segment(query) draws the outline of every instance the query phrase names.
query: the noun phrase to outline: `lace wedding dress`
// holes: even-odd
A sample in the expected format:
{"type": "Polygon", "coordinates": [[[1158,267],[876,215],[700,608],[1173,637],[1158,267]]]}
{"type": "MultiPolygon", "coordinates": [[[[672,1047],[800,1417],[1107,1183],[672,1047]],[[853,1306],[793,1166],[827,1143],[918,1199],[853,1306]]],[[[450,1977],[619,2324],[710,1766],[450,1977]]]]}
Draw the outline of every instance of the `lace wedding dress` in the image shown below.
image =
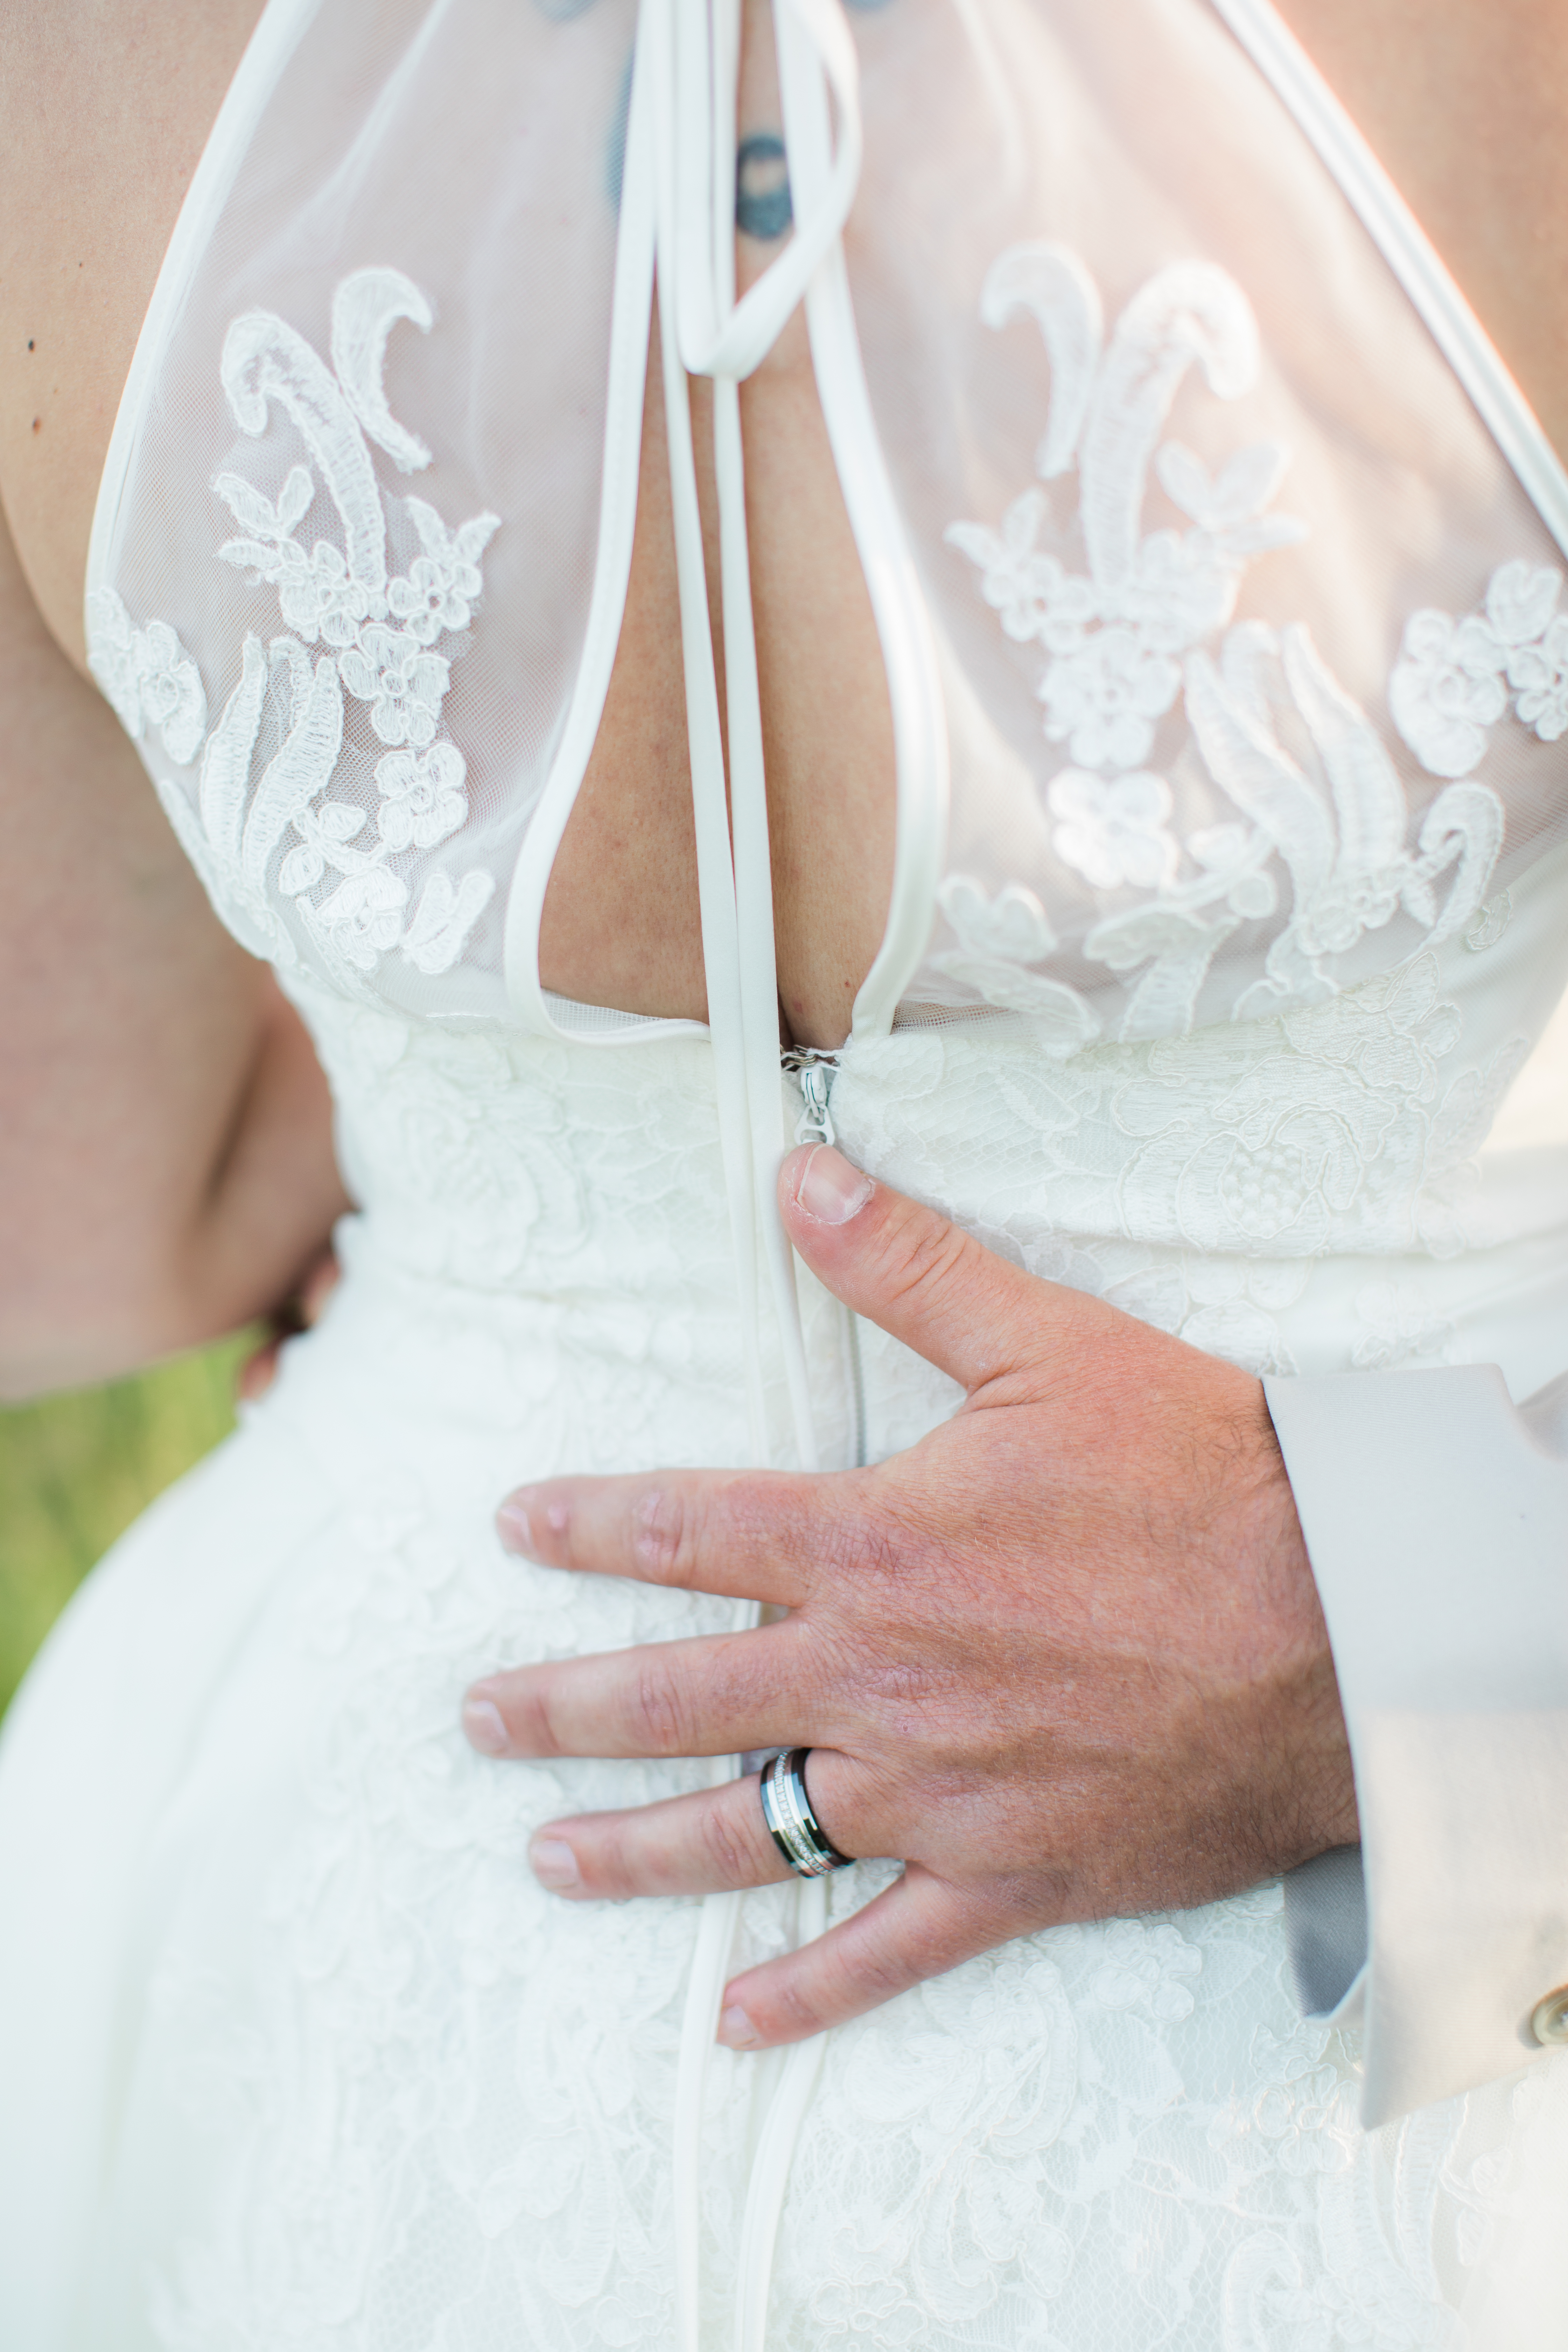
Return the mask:
{"type": "Polygon", "coordinates": [[[706,1765],[485,1762],[459,1737],[459,1696],[479,1672],[734,1623],[734,1604],[536,1570],[500,1554],[490,1513],[512,1485],[555,1472],[885,1457],[953,1409],[950,1384],[793,1272],[769,1203],[804,1080],[780,1068],[734,387],[804,298],[821,396],[887,661],[899,754],[899,841],[889,923],[844,1049],[808,1082],[856,1162],[957,1216],[992,1248],[1261,1372],[1497,1360],[1520,1395],[1560,1369],[1568,1268],[1561,1030],[1568,868],[1568,478],[1395,194],[1262,0],[788,0],[777,16],[788,174],[772,268],[734,304],[734,9],[689,0],[270,0],[189,194],[136,355],[100,499],[88,585],[91,662],[224,919],[274,965],[320,1044],[358,1213],[340,1234],[345,1284],[237,1437],[155,1507],[89,1581],[17,1700],[0,1767],[0,2326],[14,2352],[488,2352],[765,2344],[776,2352],[1405,2352],[1449,2346],[1504,2211],[1542,2070],[1367,2133],[1358,2124],[1356,2036],[1302,2021],[1286,1979],[1279,1885],[1194,1913],[1064,1928],[1006,1945],[790,2057],[711,2050],[708,2003],[723,1974],[868,1898],[892,1864],[732,1901],[562,1905],[524,1866],[536,1823],[701,1784],[706,1765]],[[542,891],[598,723],[626,588],[651,300],[660,302],[711,1029],[567,1004],[539,983],[542,891]],[[682,367],[715,378],[733,808],[728,823],[682,367]]]}

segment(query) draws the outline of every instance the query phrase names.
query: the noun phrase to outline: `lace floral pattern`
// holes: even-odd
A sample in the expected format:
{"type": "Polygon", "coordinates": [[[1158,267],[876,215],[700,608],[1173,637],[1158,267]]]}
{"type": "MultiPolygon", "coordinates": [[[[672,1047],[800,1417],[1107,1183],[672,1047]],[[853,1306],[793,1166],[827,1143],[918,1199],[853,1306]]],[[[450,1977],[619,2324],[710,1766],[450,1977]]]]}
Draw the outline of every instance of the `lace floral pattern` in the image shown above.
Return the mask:
{"type": "Polygon", "coordinates": [[[1486,754],[1491,729],[1510,709],[1543,741],[1557,741],[1568,728],[1568,616],[1556,609],[1563,575],[1554,568],[1515,560],[1494,571],[1481,610],[1458,620],[1434,609],[1423,609],[1411,616],[1390,682],[1390,709],[1401,736],[1431,774],[1467,777],[1486,754]]]}
{"type": "Polygon", "coordinates": [[[195,806],[176,785],[159,782],[165,808],[216,903],[243,938],[284,966],[297,961],[300,936],[339,986],[359,994],[388,952],[430,976],[453,966],[495,889],[489,870],[429,871],[417,898],[399,861],[437,847],[468,822],[467,761],[440,727],[453,666],[483,587],[481,559],[500,519],[486,511],[450,530],[433,506],[414,496],[400,502],[422,551],[396,575],[387,566],[389,507],[377,482],[368,444],[374,441],[405,473],[428,466],[431,453],[389,414],[381,375],[387,332],[401,319],[429,330],[430,306],[402,272],[372,268],[345,278],[334,296],[331,370],[295,330],[271,312],[249,312],[231,324],[219,369],[230,411],[245,433],[263,434],[274,403],[289,417],[313,460],[344,542],[298,536],[318,499],[317,476],[303,463],[291,467],[274,501],[238,473],[220,472],[214,485],[238,528],[217,552],[256,584],[275,588],[283,635],[244,637],[239,678],[211,730],[197,667],[163,620],[138,630],[116,592],[100,588],[89,599],[89,663],[132,736],[154,725],[177,766],[202,761],[195,806]],[[329,794],[345,772],[345,697],[366,707],[370,730],[387,751],[374,767],[377,809],[329,794]],[[279,898],[291,906],[299,931],[284,918],[279,898]]]}
{"type": "MultiPolygon", "coordinates": [[[[918,1198],[947,1200],[954,1155],[984,1146],[1006,1213],[984,1213],[983,1239],[1031,1271],[1084,1290],[1261,1374],[1295,1372],[1287,1311],[1306,1294],[1314,1259],[1343,1254],[1447,1260],[1493,1236],[1475,1195],[1474,1159],[1526,1054],[1526,1040],[1510,1036],[1477,1060],[1460,1057],[1462,1022],[1434,953],[1311,1007],[1134,1046],[1100,1041],[1062,1055],[1042,1011],[1017,1039],[968,1037],[961,1027],[858,1047],[847,1056],[833,1094],[834,1122],[850,1156],[918,1198]],[[961,1138],[955,1119],[979,1123],[961,1138]]],[[[1360,1367],[1427,1360],[1430,1319],[1369,1284],[1363,1294],[1368,1323],[1360,1367]]]]}
{"type": "MultiPolygon", "coordinates": [[[[1239,583],[1255,560],[1307,536],[1300,520],[1269,510],[1289,467],[1289,451],[1270,441],[1242,448],[1212,477],[1190,448],[1159,438],[1181,381],[1197,365],[1215,397],[1232,401],[1252,388],[1259,367],[1257,331],[1243,293],[1222,270],[1195,261],[1169,266],[1132,298],[1107,340],[1099,291],[1075,255],[1043,243],[1010,248],[990,270],[981,316],[998,330],[1022,310],[1037,320],[1052,363],[1051,413],[1035,460],[1043,485],[1077,469],[1083,572],[1039,543],[1056,519],[1047,489],[1033,484],[1009,506],[998,531],[969,520],[952,524],[946,537],[978,568],[980,591],[1012,640],[1042,647],[1043,734],[1070,760],[1044,791],[1054,856],[1098,893],[1121,896],[1090,927],[1081,950],[1128,992],[1116,1033],[1124,1043],[1190,1031],[1215,955],[1244,926],[1276,915],[1286,878],[1291,895],[1258,980],[1237,992],[1229,1010],[1238,1021],[1327,1000],[1337,989],[1336,961],[1402,912],[1430,949],[1475,919],[1503,838],[1501,802],[1471,774],[1512,688],[1517,712],[1543,736],[1568,725],[1568,618],[1550,618],[1561,576],[1515,562],[1495,573],[1485,614],[1458,625],[1431,611],[1413,616],[1389,685],[1390,708],[1402,735],[1430,772],[1454,780],[1425,814],[1413,845],[1405,787],[1373,722],[1338,686],[1302,625],[1233,621],[1239,583]],[[1180,707],[1188,749],[1236,816],[1177,837],[1169,779],[1150,766],[1161,725],[1180,707]],[[1143,509],[1153,484],[1187,520],[1185,530],[1142,529],[1143,509]]],[[[1035,1018],[1050,1050],[1067,1055],[1100,1034],[1102,1016],[1081,993],[992,950],[981,972],[974,884],[958,876],[957,949],[936,956],[934,969],[977,988],[987,1003],[1035,1018]]]]}
{"type": "Polygon", "coordinates": [[[1096,888],[1157,887],[1173,877],[1181,852],[1165,826],[1172,811],[1172,796],[1163,778],[1142,772],[1109,780],[1068,771],[1053,780],[1047,801],[1053,815],[1059,820],[1053,838],[1058,856],[1079,870],[1096,888]]]}
{"type": "Polygon", "coordinates": [[[89,600],[89,662],[93,674],[132,740],[142,740],[151,727],[161,732],[169,757],[178,765],[189,765],[196,757],[205,734],[206,701],[197,667],[168,624],[154,620],[143,630],[136,630],[121,600],[110,590],[98,590],[89,600]]]}

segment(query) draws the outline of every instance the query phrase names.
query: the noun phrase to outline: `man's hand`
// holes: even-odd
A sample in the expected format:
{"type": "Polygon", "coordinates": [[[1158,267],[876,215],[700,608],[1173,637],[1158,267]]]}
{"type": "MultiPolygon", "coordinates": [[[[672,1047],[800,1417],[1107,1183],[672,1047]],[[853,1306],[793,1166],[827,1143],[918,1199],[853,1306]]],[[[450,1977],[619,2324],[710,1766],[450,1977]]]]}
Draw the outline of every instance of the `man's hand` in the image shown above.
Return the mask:
{"type": "MultiPolygon", "coordinates": [[[[782,1211],[797,1251],[838,1297],[963,1383],[968,1399],[954,1419],[877,1468],[828,1475],[684,1472],[549,1482],[519,1491],[500,1514],[505,1540],[541,1564],[754,1600],[787,1609],[785,1620],[737,1636],[679,1641],[496,1675],[470,1692],[464,1717],[473,1744],[497,1757],[681,1757],[805,1745],[810,1799],[825,1832],[844,1853],[902,1859],[901,1879],[816,1943],[738,1978],[727,1990],[720,2038],[742,2048],[790,2042],[850,2018],[996,1944],[1058,1922],[1211,1901],[1357,1836],[1352,1772],[1329,1645],[1288,1482],[1258,1381],[1094,1299],[1018,1271],[933,1213],[860,1176],[834,1150],[796,1151],[781,1172],[782,1211]]],[[[716,1790],[552,1823],[535,1838],[531,1859],[543,1884],[577,1898],[714,1891],[784,1879],[752,1775],[716,1790]]]]}

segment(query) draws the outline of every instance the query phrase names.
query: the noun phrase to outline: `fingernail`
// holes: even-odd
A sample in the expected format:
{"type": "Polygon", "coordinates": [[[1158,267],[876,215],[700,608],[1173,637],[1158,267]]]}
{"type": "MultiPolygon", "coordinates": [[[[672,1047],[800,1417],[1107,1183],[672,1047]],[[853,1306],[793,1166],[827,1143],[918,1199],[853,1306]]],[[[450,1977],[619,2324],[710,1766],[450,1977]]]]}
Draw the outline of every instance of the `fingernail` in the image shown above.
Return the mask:
{"type": "Polygon", "coordinates": [[[510,1743],[506,1724],[497,1706],[488,1697],[470,1696],[464,1703],[462,1713],[463,1730],[471,1746],[483,1754],[494,1757],[505,1756],[510,1743]]]}
{"type": "Polygon", "coordinates": [[[574,1851],[564,1841],[540,1836],[532,1841],[529,1849],[529,1864],[539,1882],[549,1890],[565,1893],[581,1886],[581,1875],[574,1851]]]}
{"type": "Polygon", "coordinates": [[[761,2039],[744,2009],[736,2004],[723,2009],[720,2020],[717,2038],[721,2043],[733,2049],[747,2049],[759,2047],[761,2039]]]}
{"type": "Polygon", "coordinates": [[[816,1222],[836,1227],[848,1222],[860,1211],[875,1189],[873,1180],[856,1169],[830,1146],[819,1145],[811,1151],[799,1174],[795,1195],[795,1204],[816,1222]]]}
{"type": "Polygon", "coordinates": [[[497,1511],[497,1525],[502,1543],[508,1549],[527,1553],[531,1549],[532,1538],[529,1514],[521,1496],[511,1496],[503,1503],[497,1511]]]}

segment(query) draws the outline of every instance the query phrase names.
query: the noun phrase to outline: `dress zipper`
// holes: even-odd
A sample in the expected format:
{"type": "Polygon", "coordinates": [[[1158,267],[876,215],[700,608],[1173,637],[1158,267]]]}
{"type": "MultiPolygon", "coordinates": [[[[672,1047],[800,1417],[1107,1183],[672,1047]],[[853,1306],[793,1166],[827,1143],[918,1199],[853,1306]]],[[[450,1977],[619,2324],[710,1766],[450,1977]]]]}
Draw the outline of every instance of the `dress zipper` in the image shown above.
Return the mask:
{"type": "MultiPolygon", "coordinates": [[[[837,1054],[815,1048],[790,1048],[781,1055],[782,1068],[798,1077],[804,1107],[795,1130],[795,1142],[836,1145],[837,1132],[830,1112],[830,1089],[840,1066],[837,1054]]],[[[843,1310],[853,1423],[853,1466],[864,1469],[867,1462],[867,1440],[863,1375],[858,1317],[846,1307],[843,1310]]]]}
{"type": "Polygon", "coordinates": [[[829,1108],[829,1092],[839,1066],[837,1054],[815,1048],[789,1048],[781,1055],[782,1068],[798,1078],[804,1107],[794,1134],[796,1143],[835,1144],[837,1137],[829,1108]]]}

